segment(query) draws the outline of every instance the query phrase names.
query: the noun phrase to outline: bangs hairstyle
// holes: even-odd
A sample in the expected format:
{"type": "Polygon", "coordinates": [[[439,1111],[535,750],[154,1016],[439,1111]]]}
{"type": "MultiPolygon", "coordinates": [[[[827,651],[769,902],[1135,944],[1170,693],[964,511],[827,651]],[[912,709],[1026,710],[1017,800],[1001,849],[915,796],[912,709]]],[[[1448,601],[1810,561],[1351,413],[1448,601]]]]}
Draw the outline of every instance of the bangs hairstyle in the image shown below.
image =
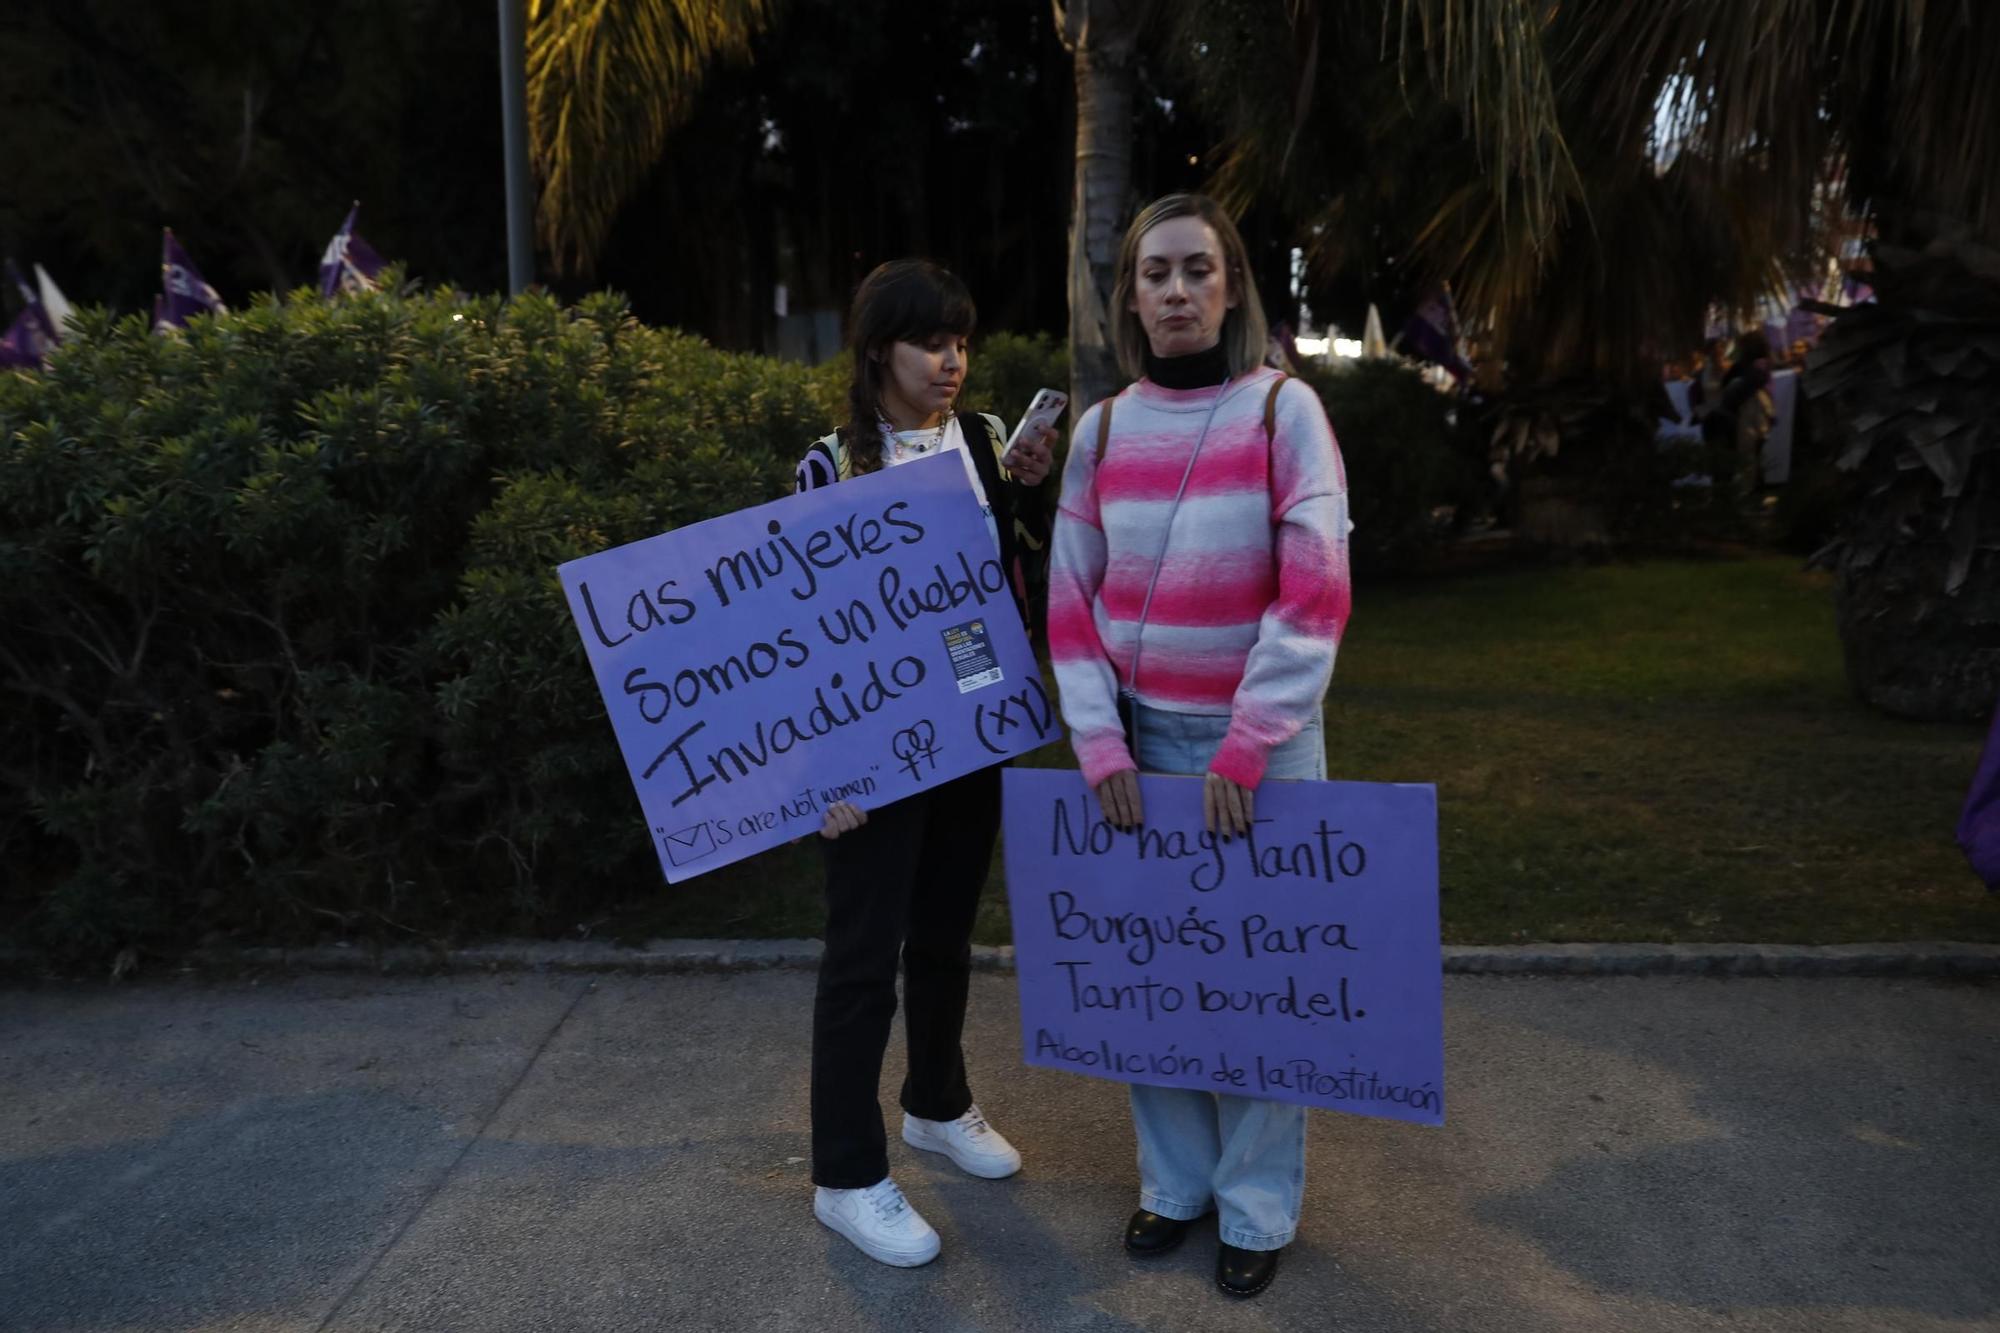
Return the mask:
{"type": "Polygon", "coordinates": [[[1263,364],[1267,349],[1268,327],[1255,284],[1251,279],[1247,250],[1231,217],[1215,200],[1198,193],[1174,193],[1155,200],[1135,217],[1123,237],[1112,296],[1112,343],[1120,368],[1133,381],[1143,377],[1151,343],[1133,306],[1142,237],[1156,225],[1175,218],[1193,216],[1208,224],[1218,239],[1228,292],[1236,297],[1238,303],[1226,312],[1220,335],[1231,377],[1247,373],[1263,364]]]}
{"type": "Polygon", "coordinates": [[[884,367],[876,358],[894,341],[921,343],[940,333],[969,338],[976,327],[976,309],[967,287],[949,271],[926,260],[906,259],[881,264],[864,279],[855,294],[848,321],[848,339],[854,360],[849,393],[849,420],[839,429],[856,475],[877,471],[881,465],[880,405],[884,367]]]}

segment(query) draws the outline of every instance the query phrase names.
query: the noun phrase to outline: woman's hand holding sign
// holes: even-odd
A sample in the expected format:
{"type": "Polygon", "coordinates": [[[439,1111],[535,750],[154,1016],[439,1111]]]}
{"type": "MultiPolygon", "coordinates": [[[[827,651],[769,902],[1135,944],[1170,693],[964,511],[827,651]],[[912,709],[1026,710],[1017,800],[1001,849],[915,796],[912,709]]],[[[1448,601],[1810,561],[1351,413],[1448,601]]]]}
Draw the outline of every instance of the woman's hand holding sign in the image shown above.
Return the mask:
{"type": "Polygon", "coordinates": [[[1254,818],[1254,788],[1245,787],[1211,771],[1204,776],[1203,804],[1205,825],[1208,832],[1246,836],[1254,818]]]}
{"type": "Polygon", "coordinates": [[[1128,769],[1111,775],[1094,788],[1104,820],[1115,828],[1126,831],[1143,823],[1143,810],[1137,771],[1128,769]]]}
{"type": "Polygon", "coordinates": [[[836,801],[827,808],[820,835],[829,840],[838,839],[842,834],[856,830],[867,822],[867,812],[846,801],[836,801]]]}
{"type": "MultiPolygon", "coordinates": [[[[1203,795],[1204,824],[1207,831],[1225,836],[1247,836],[1254,822],[1255,791],[1212,772],[1204,776],[1203,795]]],[[[1105,779],[1094,788],[1104,820],[1122,832],[1143,824],[1143,804],[1136,770],[1124,770],[1105,779]]]]}

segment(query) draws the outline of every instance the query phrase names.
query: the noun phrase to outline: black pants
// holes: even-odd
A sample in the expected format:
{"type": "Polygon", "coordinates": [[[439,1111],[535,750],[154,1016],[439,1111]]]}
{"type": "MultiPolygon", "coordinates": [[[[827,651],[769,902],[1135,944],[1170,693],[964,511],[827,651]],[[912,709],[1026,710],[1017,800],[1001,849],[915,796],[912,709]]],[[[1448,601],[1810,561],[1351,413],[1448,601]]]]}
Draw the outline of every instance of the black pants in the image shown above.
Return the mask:
{"type": "Polygon", "coordinates": [[[908,1072],[900,1097],[902,1109],[923,1119],[954,1120],[972,1105],[960,1043],[969,987],[970,936],[1000,822],[1000,768],[991,766],[872,812],[865,826],[826,844],[828,919],[814,1012],[811,1084],[812,1180],[826,1188],[866,1188],[888,1175],[885,1131],[878,1095],[881,1068],[896,1008],[895,981],[899,957],[904,975],[908,1072]]]}

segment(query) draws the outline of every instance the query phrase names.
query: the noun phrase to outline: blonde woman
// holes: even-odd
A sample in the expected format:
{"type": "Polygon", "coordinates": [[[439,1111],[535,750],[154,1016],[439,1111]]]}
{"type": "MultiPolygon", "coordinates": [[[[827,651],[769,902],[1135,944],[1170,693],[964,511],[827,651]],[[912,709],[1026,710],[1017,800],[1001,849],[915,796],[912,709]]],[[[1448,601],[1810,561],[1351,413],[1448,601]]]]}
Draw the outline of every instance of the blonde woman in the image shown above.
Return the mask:
{"type": "MultiPolygon", "coordinates": [[[[1125,236],[1114,294],[1114,342],[1122,366],[1137,382],[1079,419],[1064,473],[1050,581],[1049,640],[1074,753],[1109,822],[1126,828],[1144,821],[1137,771],[1202,776],[1207,828],[1230,837],[1248,832],[1261,781],[1325,777],[1321,705],[1350,606],[1347,499],[1343,467],[1323,408],[1310,387],[1263,366],[1267,332],[1240,235],[1221,207],[1201,195],[1172,194],[1143,209],[1125,236]]],[[[1305,1108],[1247,1097],[1134,1084],[1129,1091],[1138,1145],[1139,1206],[1127,1223],[1123,1243],[1135,1258],[1162,1254],[1181,1243],[1190,1221],[1213,1209],[1219,1216],[1218,1286],[1232,1295],[1251,1297],[1268,1287],[1298,1224],[1304,1183],[1305,1108]]]]}

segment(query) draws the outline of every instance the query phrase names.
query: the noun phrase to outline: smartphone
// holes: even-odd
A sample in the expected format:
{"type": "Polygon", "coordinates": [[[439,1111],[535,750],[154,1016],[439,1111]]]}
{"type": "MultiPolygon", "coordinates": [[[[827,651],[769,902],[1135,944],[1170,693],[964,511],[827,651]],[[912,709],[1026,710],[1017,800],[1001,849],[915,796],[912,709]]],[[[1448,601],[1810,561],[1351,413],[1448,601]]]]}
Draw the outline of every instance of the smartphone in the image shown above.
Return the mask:
{"type": "Polygon", "coordinates": [[[1009,437],[1001,461],[1003,466],[1011,468],[1014,463],[1015,447],[1022,437],[1042,425],[1054,425],[1067,406],[1068,396],[1059,390],[1044,388],[1036,392],[1026,412],[1009,437]]]}

